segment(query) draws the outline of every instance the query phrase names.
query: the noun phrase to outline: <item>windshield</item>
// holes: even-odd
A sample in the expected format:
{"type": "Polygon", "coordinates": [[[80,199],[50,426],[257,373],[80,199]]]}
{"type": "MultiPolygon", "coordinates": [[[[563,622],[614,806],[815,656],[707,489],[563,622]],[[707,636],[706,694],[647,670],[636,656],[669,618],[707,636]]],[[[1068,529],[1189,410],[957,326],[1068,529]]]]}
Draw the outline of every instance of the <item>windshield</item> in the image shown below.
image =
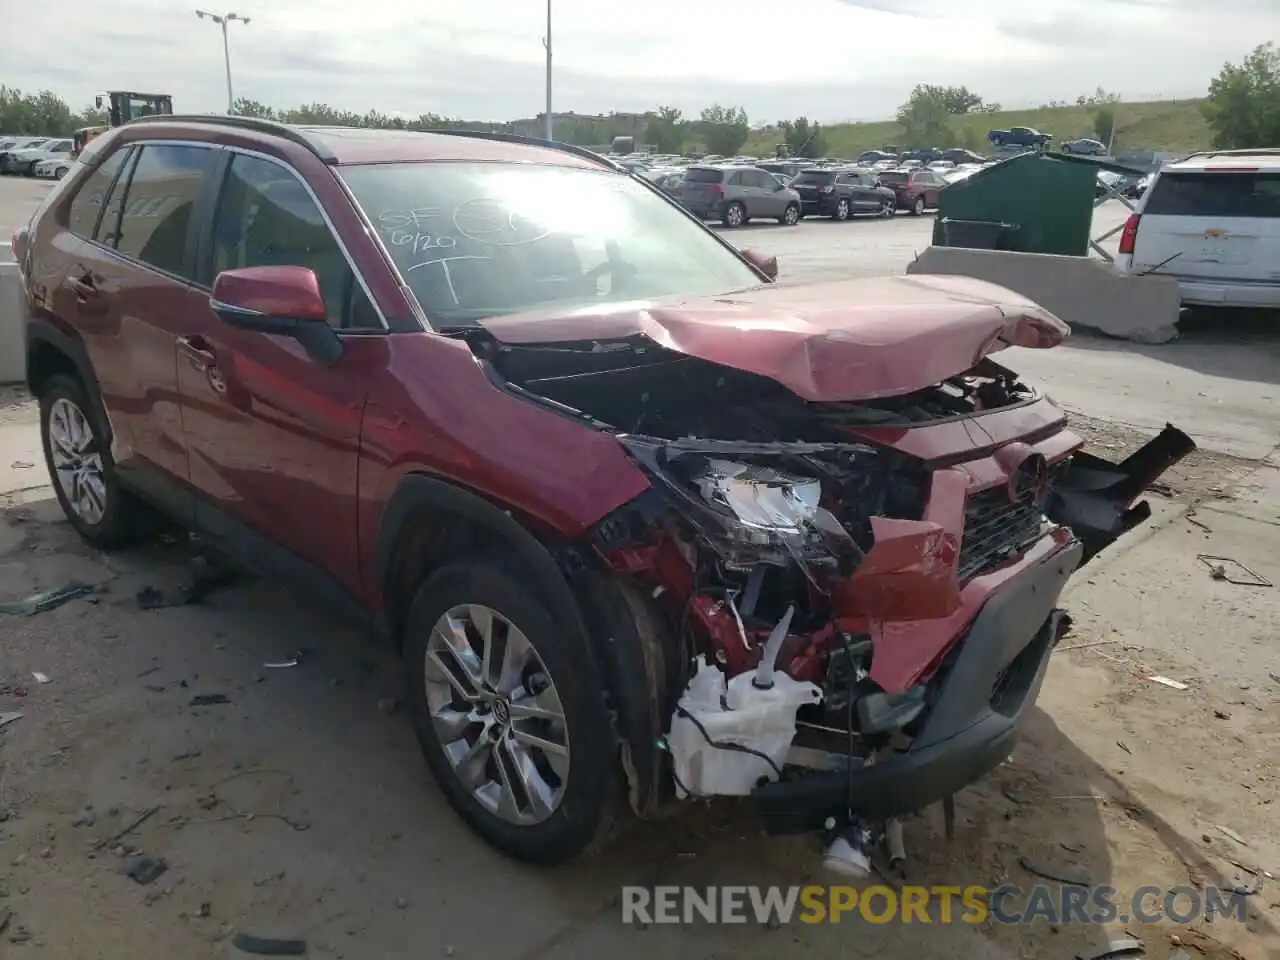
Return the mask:
{"type": "Polygon", "coordinates": [[[835,173],[828,171],[811,171],[803,171],[797,176],[793,182],[797,185],[813,184],[820,185],[829,185],[834,181],[835,173]]]}
{"type": "Polygon", "coordinates": [[[342,177],[378,231],[397,268],[436,328],[470,327],[484,318],[554,306],[585,307],[635,300],[716,296],[757,286],[764,282],[747,264],[655,190],[630,177],[611,172],[526,164],[421,162],[343,167],[342,177]]]}
{"type": "Polygon", "coordinates": [[[50,141],[46,139],[38,139],[18,144],[20,149],[37,149],[44,148],[50,141]]]}

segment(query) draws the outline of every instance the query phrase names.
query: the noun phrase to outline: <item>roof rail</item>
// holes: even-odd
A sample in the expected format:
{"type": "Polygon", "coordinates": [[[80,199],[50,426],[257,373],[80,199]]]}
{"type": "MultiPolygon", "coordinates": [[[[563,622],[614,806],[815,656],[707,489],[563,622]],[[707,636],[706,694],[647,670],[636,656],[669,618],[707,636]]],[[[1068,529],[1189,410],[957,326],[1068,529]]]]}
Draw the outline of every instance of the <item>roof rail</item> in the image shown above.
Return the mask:
{"type": "Polygon", "coordinates": [[[428,133],[466,137],[542,147],[568,153],[593,162],[618,172],[628,172],[626,168],[607,157],[582,147],[558,141],[507,133],[465,130],[437,130],[426,131],[428,133]]]}
{"type": "Polygon", "coordinates": [[[1194,158],[1221,156],[1280,156],[1280,148],[1249,148],[1245,149],[1199,151],[1188,155],[1175,162],[1180,163],[1194,158]]]}
{"type": "Polygon", "coordinates": [[[279,137],[303,147],[311,152],[324,162],[332,164],[337,162],[337,155],[321,143],[310,137],[301,129],[281,122],[252,117],[228,115],[196,115],[157,114],[135,118],[123,126],[142,124],[171,122],[208,124],[236,128],[279,137]]]}

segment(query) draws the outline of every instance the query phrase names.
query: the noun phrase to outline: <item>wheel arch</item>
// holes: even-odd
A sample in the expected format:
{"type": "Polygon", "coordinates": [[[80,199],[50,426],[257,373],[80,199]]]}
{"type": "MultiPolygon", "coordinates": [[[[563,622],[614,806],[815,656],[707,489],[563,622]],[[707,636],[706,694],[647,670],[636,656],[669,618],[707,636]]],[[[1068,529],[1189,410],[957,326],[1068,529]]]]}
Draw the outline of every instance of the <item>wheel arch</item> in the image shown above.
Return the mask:
{"type": "Polygon", "coordinates": [[[26,382],[31,395],[39,397],[50,377],[60,374],[74,377],[84,385],[96,421],[104,432],[107,443],[112,440],[111,424],[105,408],[99,383],[83,342],[46,320],[32,319],[27,323],[26,364],[26,382]]]}
{"type": "Polygon", "coordinates": [[[385,507],[376,537],[374,566],[385,619],[394,642],[402,647],[406,610],[415,590],[434,568],[505,549],[531,579],[533,588],[561,628],[577,634],[594,656],[580,668],[589,671],[587,688],[598,690],[612,719],[621,767],[627,781],[629,805],[638,817],[653,816],[665,797],[664,756],[657,745],[666,728],[672,702],[673,638],[649,596],[626,579],[593,562],[590,553],[579,546],[544,542],[512,513],[479,494],[438,477],[415,472],[403,478],[385,507]]]}

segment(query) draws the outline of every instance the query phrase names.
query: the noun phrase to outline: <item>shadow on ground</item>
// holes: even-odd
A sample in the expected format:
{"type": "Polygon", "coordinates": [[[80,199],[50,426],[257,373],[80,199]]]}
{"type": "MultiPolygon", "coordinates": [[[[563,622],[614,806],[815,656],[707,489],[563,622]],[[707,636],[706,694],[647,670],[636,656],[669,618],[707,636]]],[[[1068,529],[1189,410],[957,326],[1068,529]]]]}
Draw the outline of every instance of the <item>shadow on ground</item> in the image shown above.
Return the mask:
{"type": "MultiPolygon", "coordinates": [[[[138,595],[169,597],[189,576],[190,552],[182,542],[106,557],[79,542],[50,500],[8,509],[0,523],[0,600],[81,582],[94,592],[37,616],[0,619],[0,710],[25,714],[0,733],[0,845],[13,867],[7,880],[12,921],[56,956],[223,956],[233,930],[306,937],[314,955],[376,960],[409,956],[563,958],[680,956],[704,958],[849,955],[950,958],[1061,957],[1103,945],[1116,931],[1039,922],[1025,927],[846,922],[813,926],[623,926],[621,886],[828,883],[812,838],[763,838],[744,811],[729,804],[630,829],[597,858],[556,870],[529,869],[499,857],[465,831],[430,781],[403,710],[392,709],[401,685],[393,653],[325,620],[317,600],[245,578],[190,605],[140,610],[138,595]],[[148,887],[126,878],[121,870],[139,856],[163,858],[168,872],[148,887]]],[[[1018,860],[1118,885],[1103,810],[1123,809],[1137,842],[1160,845],[1204,883],[1222,880],[1189,842],[1129,795],[1124,785],[1078,751],[1046,715],[1038,714],[1010,763],[958,799],[958,837],[945,843],[936,810],[908,823],[909,883],[964,885],[1038,882],[1018,860]],[[1107,805],[1074,798],[1096,794],[1108,797],[1107,805]]]]}

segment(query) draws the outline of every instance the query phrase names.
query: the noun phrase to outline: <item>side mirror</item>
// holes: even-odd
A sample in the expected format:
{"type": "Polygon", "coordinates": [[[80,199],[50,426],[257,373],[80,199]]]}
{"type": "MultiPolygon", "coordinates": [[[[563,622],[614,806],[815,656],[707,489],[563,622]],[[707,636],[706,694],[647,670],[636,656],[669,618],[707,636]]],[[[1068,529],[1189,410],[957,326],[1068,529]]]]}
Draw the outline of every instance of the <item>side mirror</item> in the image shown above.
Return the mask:
{"type": "Polygon", "coordinates": [[[771,281],[776,280],[778,273],[778,264],[776,256],[767,256],[752,249],[743,249],[740,254],[754,267],[760,271],[771,281]]]}
{"type": "Polygon", "coordinates": [[[299,265],[243,268],[224,271],[216,276],[209,305],[223,322],[238,329],[290,337],[298,341],[313,359],[326,366],[335,363],[343,354],[342,341],[327,321],[327,311],[315,272],[299,265]]]}

